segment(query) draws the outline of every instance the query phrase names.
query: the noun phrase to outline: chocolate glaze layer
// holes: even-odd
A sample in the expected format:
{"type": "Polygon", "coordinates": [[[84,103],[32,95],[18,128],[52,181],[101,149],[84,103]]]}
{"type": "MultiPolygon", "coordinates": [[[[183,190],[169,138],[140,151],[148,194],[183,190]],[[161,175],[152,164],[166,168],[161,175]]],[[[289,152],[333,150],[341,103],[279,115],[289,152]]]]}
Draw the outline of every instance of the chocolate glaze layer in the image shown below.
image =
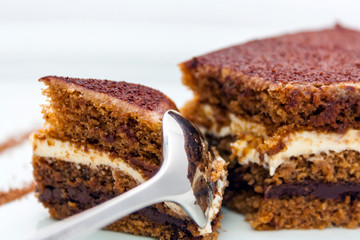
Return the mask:
{"type": "Polygon", "coordinates": [[[50,83],[51,81],[69,83],[77,85],[82,87],[86,89],[105,94],[128,103],[135,105],[143,109],[157,112],[161,114],[165,113],[168,109],[177,109],[175,104],[165,95],[159,91],[139,84],[128,83],[123,81],[111,81],[107,80],[87,79],[74,78],[54,76],[47,76],[39,79],[38,81],[50,83]]]}
{"type": "Polygon", "coordinates": [[[359,82],[360,78],[360,32],[344,28],[337,24],[334,28],[315,32],[304,32],[265,39],[252,41],[213,52],[202,56],[196,57],[185,63],[187,68],[196,68],[199,66],[209,66],[218,69],[229,69],[234,72],[241,74],[260,77],[266,82],[279,83],[307,83],[328,84],[338,82],[359,82]]]}
{"type": "Polygon", "coordinates": [[[309,196],[311,195],[316,198],[327,199],[341,199],[346,196],[350,196],[354,198],[360,199],[360,183],[324,183],[316,182],[306,181],[302,183],[288,184],[283,184],[276,186],[269,186],[266,190],[264,194],[264,199],[279,198],[289,197],[296,196],[309,196]]]}

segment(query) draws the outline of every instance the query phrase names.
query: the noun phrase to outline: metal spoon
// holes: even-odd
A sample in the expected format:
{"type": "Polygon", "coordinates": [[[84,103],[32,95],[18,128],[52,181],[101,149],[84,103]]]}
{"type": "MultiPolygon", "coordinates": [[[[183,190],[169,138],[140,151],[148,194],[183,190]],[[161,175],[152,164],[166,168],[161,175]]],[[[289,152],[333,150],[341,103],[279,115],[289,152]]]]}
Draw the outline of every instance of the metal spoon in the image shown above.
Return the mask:
{"type": "Polygon", "coordinates": [[[64,239],[68,240],[72,239],[76,239],[85,234],[104,227],[119,219],[145,207],[162,202],[173,202],[179,204],[200,228],[204,228],[208,221],[208,216],[206,216],[206,210],[211,206],[211,202],[214,196],[214,192],[211,186],[207,186],[206,201],[200,199],[194,190],[200,187],[193,184],[194,172],[194,166],[204,157],[209,156],[209,149],[201,132],[188,121],[175,111],[169,110],[164,114],[162,122],[163,146],[163,161],[160,169],[156,175],[144,183],[118,196],[95,207],[39,230],[31,239],[36,240],[64,239]]]}

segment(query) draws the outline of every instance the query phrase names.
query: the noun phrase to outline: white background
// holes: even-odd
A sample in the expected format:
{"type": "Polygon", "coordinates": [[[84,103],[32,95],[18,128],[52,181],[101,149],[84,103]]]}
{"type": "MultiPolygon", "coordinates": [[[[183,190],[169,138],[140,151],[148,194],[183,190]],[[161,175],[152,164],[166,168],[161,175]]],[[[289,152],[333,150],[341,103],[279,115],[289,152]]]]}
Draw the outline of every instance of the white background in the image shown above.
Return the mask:
{"type": "Polygon", "coordinates": [[[347,26],[360,28],[360,1],[308,0],[297,1],[279,0],[272,1],[260,0],[237,1],[175,0],[146,0],[130,1],[108,0],[97,1],[89,0],[64,0],[60,1],[44,0],[0,0],[0,81],[21,81],[32,82],[44,75],[52,74],[81,77],[91,77],[147,83],[179,82],[180,76],[176,64],[193,56],[253,38],[306,29],[313,29],[332,26],[336,22],[340,22],[347,26]]]}

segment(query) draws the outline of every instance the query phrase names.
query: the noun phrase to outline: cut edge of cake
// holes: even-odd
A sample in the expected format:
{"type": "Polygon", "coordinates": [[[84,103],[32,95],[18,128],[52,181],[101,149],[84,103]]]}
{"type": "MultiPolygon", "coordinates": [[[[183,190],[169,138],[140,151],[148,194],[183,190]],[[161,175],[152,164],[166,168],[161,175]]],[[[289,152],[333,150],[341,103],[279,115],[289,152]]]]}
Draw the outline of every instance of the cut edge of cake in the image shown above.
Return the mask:
{"type": "MultiPolygon", "coordinates": [[[[50,99],[50,106],[44,106],[46,128],[32,135],[34,176],[37,186],[36,190],[38,198],[49,210],[51,216],[58,219],[62,219],[87,209],[129,190],[154,175],[161,164],[161,158],[149,165],[138,167],[149,156],[157,158],[162,154],[161,145],[150,146],[150,151],[157,151],[158,155],[146,155],[141,159],[127,161],[130,155],[112,152],[97,143],[103,141],[110,145],[118,141],[130,141],[123,133],[124,128],[117,126],[121,129],[111,128],[101,138],[97,135],[88,141],[85,135],[71,135],[75,130],[63,140],[65,135],[53,132],[76,127],[86,119],[91,123],[82,128],[89,132],[102,124],[106,116],[111,116],[111,120],[116,122],[118,117],[124,116],[123,111],[128,112],[132,117],[136,117],[138,123],[150,124],[150,133],[140,136],[147,136],[146,141],[155,140],[161,143],[161,119],[164,112],[169,109],[177,109],[174,103],[161,93],[143,86],[121,82],[66,78],[52,76],[40,79],[51,89],[43,90],[46,95],[55,99],[50,99]],[[104,92],[95,92],[96,88],[90,89],[85,85],[88,80],[98,87],[104,83],[114,91],[111,97],[104,92]],[[127,103],[118,94],[117,83],[123,88],[129,84],[132,88],[126,97],[127,103]],[[160,103],[156,106],[150,106],[140,98],[148,98],[143,94],[150,94],[153,98],[153,103],[160,103]],[[67,126],[58,126],[63,122],[70,119],[67,126]],[[116,135],[116,130],[121,133],[124,139],[116,135]],[[111,114],[107,114],[107,109],[111,109],[111,114]],[[91,111],[100,111],[94,115],[91,111]],[[134,99],[130,94],[137,94],[134,99]],[[100,116],[97,120],[92,116],[100,116]],[[158,131],[152,135],[151,131],[158,131]],[[82,112],[85,108],[89,111],[82,112]]],[[[141,210],[108,226],[107,229],[167,239],[179,238],[190,239],[196,237],[200,239],[216,239],[220,225],[221,215],[220,210],[222,197],[226,186],[226,164],[216,153],[212,156],[214,160],[206,164],[206,179],[216,185],[214,204],[209,213],[212,217],[205,229],[200,229],[185,213],[177,204],[165,202],[157,204],[141,210]]],[[[130,131],[133,124],[124,129],[130,131]]]]}

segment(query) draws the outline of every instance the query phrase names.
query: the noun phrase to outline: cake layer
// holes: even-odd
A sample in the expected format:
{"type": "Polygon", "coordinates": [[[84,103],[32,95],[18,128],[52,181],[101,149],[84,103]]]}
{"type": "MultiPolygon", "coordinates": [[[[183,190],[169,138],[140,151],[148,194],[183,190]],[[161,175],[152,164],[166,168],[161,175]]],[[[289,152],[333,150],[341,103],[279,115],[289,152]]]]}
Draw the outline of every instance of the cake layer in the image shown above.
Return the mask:
{"type": "Polygon", "coordinates": [[[341,133],[333,132],[323,132],[300,130],[293,129],[291,126],[284,126],[272,132],[267,130],[266,125],[248,120],[230,113],[225,113],[219,114],[216,108],[208,104],[202,104],[196,101],[192,101],[182,108],[182,113],[187,116],[201,128],[203,132],[211,136],[215,141],[220,142],[222,137],[226,141],[227,149],[232,152],[229,155],[231,160],[236,160],[241,164],[255,163],[263,166],[269,170],[272,176],[281,164],[288,162],[291,157],[306,156],[307,161],[315,161],[317,158],[310,155],[317,155],[321,153],[335,152],[339,153],[347,150],[360,151],[360,143],[358,140],[360,137],[360,130],[354,129],[349,129],[341,133]],[[197,114],[193,114],[196,110],[197,114]]]}
{"type": "Polygon", "coordinates": [[[142,169],[148,176],[152,176],[158,168],[162,158],[161,121],[163,113],[170,109],[176,109],[175,105],[163,94],[155,90],[139,85],[121,82],[55,77],[46,77],[39,80],[48,86],[43,92],[49,99],[49,105],[44,107],[43,112],[46,123],[44,134],[59,140],[92,145],[93,147],[109,152],[118,157],[129,159],[136,165],[146,165],[149,169],[142,169]]]}
{"type": "Polygon", "coordinates": [[[260,40],[253,41],[224,49],[194,58],[180,65],[183,75],[183,83],[191,88],[199,101],[216,105],[230,112],[256,122],[261,122],[270,127],[276,128],[280,126],[293,124],[297,128],[310,130],[315,129],[325,131],[342,131],[348,128],[360,129],[360,88],[359,84],[360,70],[358,60],[360,56],[360,32],[347,29],[339,26],[332,29],[313,32],[304,32],[260,40]]]}
{"type": "Polygon", "coordinates": [[[56,86],[57,88],[68,89],[69,93],[79,92],[84,99],[91,100],[95,102],[98,100],[102,100],[103,108],[106,104],[109,107],[115,105],[124,112],[132,113],[142,119],[151,122],[156,122],[160,121],[163,114],[170,109],[176,109],[175,104],[165,95],[159,91],[139,84],[135,84],[122,81],[115,81],[91,79],[85,79],[64,77],[52,76],[46,76],[39,80],[49,86],[56,86]]]}
{"type": "Polygon", "coordinates": [[[349,129],[344,133],[320,133],[313,131],[291,132],[278,143],[282,145],[282,150],[272,155],[266,153],[262,154],[259,150],[251,145],[251,142],[245,139],[241,139],[237,140],[231,144],[233,155],[242,164],[247,164],[253,162],[253,163],[262,164],[267,168],[269,168],[270,174],[273,175],[278,167],[283,164],[292,157],[303,156],[310,156],[306,159],[309,161],[317,160],[309,155],[317,155],[321,153],[334,152],[338,153],[347,150],[360,151],[360,143],[358,140],[360,136],[360,130],[349,129]]]}
{"type": "MultiPolygon", "coordinates": [[[[105,165],[99,165],[95,168],[79,163],[74,163],[46,157],[40,157],[35,155],[33,158],[34,174],[37,185],[37,192],[39,200],[49,209],[51,215],[56,218],[63,218],[97,205],[118,195],[136,186],[137,182],[132,178],[119,170],[105,165]]],[[[149,221],[156,225],[163,225],[175,231],[186,236],[197,237],[200,239],[211,239],[212,236],[217,236],[217,230],[213,226],[218,226],[220,215],[214,216],[213,220],[211,224],[209,233],[201,233],[197,225],[190,220],[187,216],[180,216],[175,212],[166,204],[158,204],[140,211],[131,216],[140,215],[149,221]]],[[[144,229],[143,234],[154,236],[149,234],[147,229],[144,229]]],[[[119,227],[118,231],[124,230],[119,227]]]]}
{"type": "Polygon", "coordinates": [[[283,199],[264,199],[263,194],[258,194],[248,189],[248,191],[227,192],[224,198],[225,205],[246,215],[246,220],[249,221],[252,227],[258,230],[293,229],[303,229],[318,228],[322,229],[328,227],[338,227],[355,228],[360,226],[360,203],[359,199],[352,199],[350,195],[341,199],[321,199],[310,196],[301,196],[283,199]]]}

